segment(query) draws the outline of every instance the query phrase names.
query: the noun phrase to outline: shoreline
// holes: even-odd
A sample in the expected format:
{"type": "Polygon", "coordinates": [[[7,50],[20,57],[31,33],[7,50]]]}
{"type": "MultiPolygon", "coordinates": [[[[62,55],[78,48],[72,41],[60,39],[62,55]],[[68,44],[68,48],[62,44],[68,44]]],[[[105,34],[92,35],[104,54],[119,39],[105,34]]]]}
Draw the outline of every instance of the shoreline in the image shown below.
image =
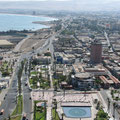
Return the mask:
{"type": "Polygon", "coordinates": [[[50,22],[54,22],[52,21],[35,21],[31,23],[35,24],[39,24],[47,26],[49,28],[53,26],[54,25],[50,22]]]}
{"type": "Polygon", "coordinates": [[[0,12],[0,15],[10,15],[23,16],[36,17],[41,17],[48,18],[49,19],[49,18],[53,20],[47,20],[47,21],[51,21],[58,20],[58,18],[46,16],[47,15],[38,15],[26,14],[13,13],[4,13],[0,12]]]}

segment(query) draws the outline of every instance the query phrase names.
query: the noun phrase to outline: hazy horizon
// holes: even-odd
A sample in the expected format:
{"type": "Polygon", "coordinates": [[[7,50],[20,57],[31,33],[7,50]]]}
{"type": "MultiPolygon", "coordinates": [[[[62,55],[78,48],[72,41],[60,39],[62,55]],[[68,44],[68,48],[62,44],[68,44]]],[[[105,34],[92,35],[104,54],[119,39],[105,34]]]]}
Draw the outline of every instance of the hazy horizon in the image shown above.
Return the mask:
{"type": "Polygon", "coordinates": [[[31,0],[0,0],[0,9],[30,9],[47,10],[53,10],[58,11],[62,10],[71,11],[119,11],[120,9],[120,0],[33,0],[35,1],[31,0]]]}

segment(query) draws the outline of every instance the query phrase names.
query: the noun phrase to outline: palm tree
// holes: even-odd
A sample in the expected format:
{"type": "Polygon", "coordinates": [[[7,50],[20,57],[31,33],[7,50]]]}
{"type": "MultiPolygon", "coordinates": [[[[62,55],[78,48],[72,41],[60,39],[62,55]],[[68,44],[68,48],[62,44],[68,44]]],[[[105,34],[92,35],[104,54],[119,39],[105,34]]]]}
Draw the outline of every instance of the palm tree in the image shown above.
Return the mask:
{"type": "Polygon", "coordinates": [[[9,114],[8,120],[11,120],[11,116],[9,114]]]}
{"type": "Polygon", "coordinates": [[[56,99],[53,99],[54,106],[55,110],[55,118],[54,119],[56,120],[56,113],[57,107],[57,103],[56,99]]]}
{"type": "Polygon", "coordinates": [[[33,45],[32,50],[34,54],[34,52],[35,49],[33,45]]]}
{"type": "Polygon", "coordinates": [[[57,102],[55,100],[55,120],[56,120],[56,114],[57,110],[56,112],[57,108],[57,102]]]}
{"type": "Polygon", "coordinates": [[[118,93],[118,97],[119,99],[120,92],[119,90],[118,93]]]}
{"type": "Polygon", "coordinates": [[[35,100],[34,107],[34,120],[36,120],[36,102],[35,100]]]}
{"type": "Polygon", "coordinates": [[[21,79],[22,73],[22,69],[20,68],[18,72],[18,76],[17,74],[18,80],[18,87],[19,95],[21,95],[21,88],[22,90],[21,85],[21,79]]]}
{"type": "Polygon", "coordinates": [[[57,91],[57,83],[55,83],[54,88],[55,91],[57,91]]]}
{"type": "Polygon", "coordinates": [[[110,109],[110,100],[111,99],[107,98],[108,104],[108,112],[110,109]]]}
{"type": "Polygon", "coordinates": [[[115,119],[115,110],[117,105],[115,101],[113,104],[113,116],[115,119]]]}
{"type": "Polygon", "coordinates": [[[64,118],[65,114],[63,112],[62,114],[62,120],[64,120],[64,118]]]}
{"type": "Polygon", "coordinates": [[[46,120],[46,100],[45,102],[44,108],[45,112],[45,120],[46,120]]]}

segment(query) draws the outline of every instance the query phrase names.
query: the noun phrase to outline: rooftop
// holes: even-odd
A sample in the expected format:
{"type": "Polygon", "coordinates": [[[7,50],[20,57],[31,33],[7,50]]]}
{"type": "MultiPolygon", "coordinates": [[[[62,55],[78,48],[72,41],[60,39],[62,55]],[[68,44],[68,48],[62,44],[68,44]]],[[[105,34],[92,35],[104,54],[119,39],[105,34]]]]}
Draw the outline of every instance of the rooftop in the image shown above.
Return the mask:
{"type": "Polygon", "coordinates": [[[86,79],[91,77],[91,75],[89,73],[85,72],[86,73],[81,73],[75,74],[75,77],[82,79],[86,79]]]}
{"type": "Polygon", "coordinates": [[[73,64],[73,68],[76,73],[83,72],[84,72],[83,65],[79,64],[73,64]]]}

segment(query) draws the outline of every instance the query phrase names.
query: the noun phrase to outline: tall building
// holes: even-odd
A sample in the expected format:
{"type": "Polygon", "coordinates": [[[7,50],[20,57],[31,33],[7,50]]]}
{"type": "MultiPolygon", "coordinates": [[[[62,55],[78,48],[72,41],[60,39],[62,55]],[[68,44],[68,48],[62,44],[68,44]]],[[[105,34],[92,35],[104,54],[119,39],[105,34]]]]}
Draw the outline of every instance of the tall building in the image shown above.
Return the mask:
{"type": "Polygon", "coordinates": [[[99,41],[95,40],[96,41],[92,42],[91,47],[91,54],[90,59],[91,63],[96,64],[97,63],[101,63],[102,59],[102,45],[99,41]]]}

